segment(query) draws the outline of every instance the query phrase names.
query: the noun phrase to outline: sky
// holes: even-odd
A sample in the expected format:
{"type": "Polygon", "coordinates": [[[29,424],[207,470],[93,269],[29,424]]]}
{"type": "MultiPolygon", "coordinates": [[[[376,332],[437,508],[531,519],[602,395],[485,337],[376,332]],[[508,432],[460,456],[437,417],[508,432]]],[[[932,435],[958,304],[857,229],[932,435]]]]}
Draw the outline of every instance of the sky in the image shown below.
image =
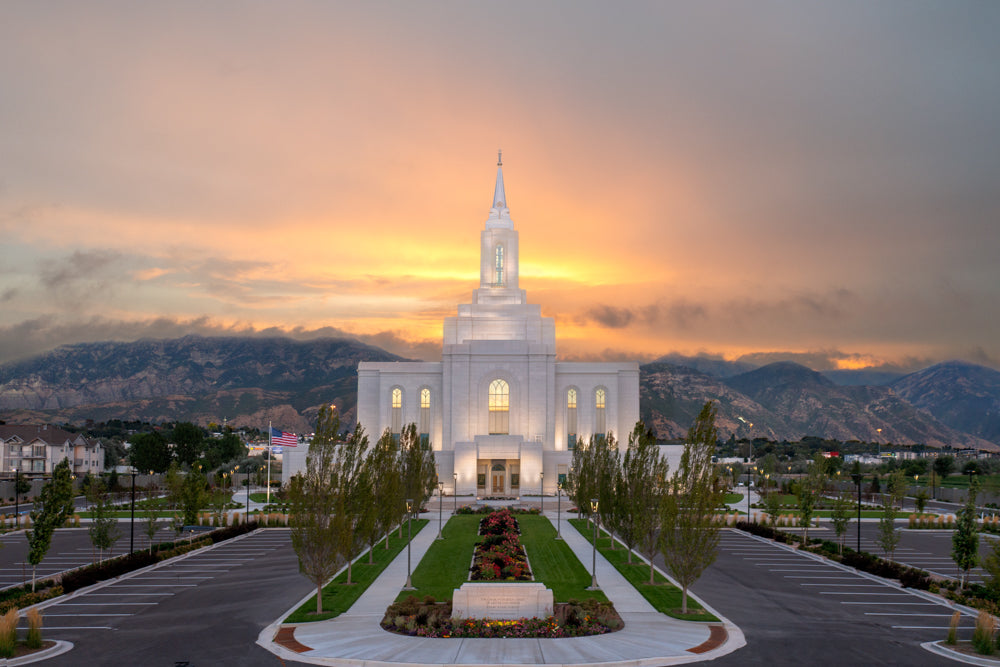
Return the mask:
{"type": "Polygon", "coordinates": [[[790,358],[817,369],[880,366],[910,370],[953,358],[1000,368],[1000,3],[990,1],[586,2],[40,2],[16,0],[0,4],[0,363],[28,357],[66,343],[186,335],[350,336],[410,358],[439,359],[443,320],[478,287],[479,235],[490,209],[498,149],[502,149],[508,206],[520,237],[520,285],[556,324],[560,359],[653,359],[672,352],[765,362],[790,358]]]}

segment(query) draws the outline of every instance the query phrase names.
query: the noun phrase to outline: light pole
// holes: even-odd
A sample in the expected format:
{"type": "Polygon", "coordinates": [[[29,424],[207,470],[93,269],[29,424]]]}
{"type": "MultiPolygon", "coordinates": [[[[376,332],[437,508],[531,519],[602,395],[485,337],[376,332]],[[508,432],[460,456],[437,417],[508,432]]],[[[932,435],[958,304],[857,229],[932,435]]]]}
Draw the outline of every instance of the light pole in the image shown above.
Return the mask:
{"type": "Polygon", "coordinates": [[[130,533],[130,553],[134,553],[134,521],[135,499],[135,486],[136,470],[134,465],[131,470],[131,488],[130,533]]]}
{"type": "Polygon", "coordinates": [[[443,525],[443,482],[439,481],[438,483],[439,489],[439,531],[436,539],[443,539],[442,529],[443,525]]]}
{"type": "Polygon", "coordinates": [[[407,532],[408,536],[407,551],[407,575],[404,590],[413,590],[411,583],[411,550],[412,538],[411,527],[413,500],[411,499],[406,499],[407,523],[407,532]]]}
{"type": "Polygon", "coordinates": [[[751,466],[747,466],[747,517],[748,522],[751,521],[751,515],[750,492],[751,470],[751,466]]]}
{"type": "Polygon", "coordinates": [[[457,514],[457,476],[458,478],[457,472],[453,472],[453,489],[454,507],[453,511],[457,514]]]}
{"type": "Polygon", "coordinates": [[[562,483],[560,482],[557,486],[557,534],[556,539],[561,541],[561,497],[562,483]]]}
{"type": "Polygon", "coordinates": [[[857,486],[857,552],[860,553],[861,549],[861,488],[863,476],[860,472],[860,466],[857,472],[852,473],[852,478],[857,486]]]}
{"type": "Polygon", "coordinates": [[[594,526],[593,537],[592,573],[592,582],[590,588],[587,590],[598,590],[599,588],[596,578],[596,545],[598,537],[597,528],[597,514],[599,506],[599,501],[595,498],[590,500],[590,502],[592,513],[592,521],[594,526]]]}
{"type": "Polygon", "coordinates": [[[19,471],[16,467],[14,470],[15,474],[15,532],[19,527],[19,494],[19,471]]]}
{"type": "Polygon", "coordinates": [[[540,472],[540,500],[541,506],[540,513],[544,515],[544,472],[540,472]]]}

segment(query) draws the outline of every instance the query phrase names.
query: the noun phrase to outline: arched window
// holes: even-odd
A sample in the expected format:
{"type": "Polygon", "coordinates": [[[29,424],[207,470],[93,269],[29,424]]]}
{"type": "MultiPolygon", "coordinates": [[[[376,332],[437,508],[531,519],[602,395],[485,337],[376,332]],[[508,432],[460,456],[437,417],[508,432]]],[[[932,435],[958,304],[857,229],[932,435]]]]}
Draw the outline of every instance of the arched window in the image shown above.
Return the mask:
{"type": "Polygon", "coordinates": [[[497,379],[490,383],[489,392],[489,434],[509,434],[509,386],[503,379],[497,379]]]}
{"type": "Polygon", "coordinates": [[[400,434],[402,425],[402,390],[398,387],[394,387],[391,392],[391,432],[397,436],[400,434]]]}
{"type": "Polygon", "coordinates": [[[429,434],[431,418],[430,412],[431,404],[431,393],[429,388],[422,388],[420,392],[419,430],[421,445],[424,449],[429,448],[429,434]]]}
{"type": "Polygon", "coordinates": [[[566,418],[567,440],[567,449],[571,450],[575,449],[577,438],[577,390],[574,388],[570,388],[567,393],[567,409],[566,418]]]}
{"type": "Polygon", "coordinates": [[[598,388],[595,393],[595,435],[599,436],[603,436],[607,433],[606,422],[606,414],[605,410],[606,404],[606,391],[602,388],[598,388]]]}
{"type": "Polygon", "coordinates": [[[497,245],[495,252],[495,278],[494,285],[501,288],[504,284],[504,247],[501,245],[497,245]]]}

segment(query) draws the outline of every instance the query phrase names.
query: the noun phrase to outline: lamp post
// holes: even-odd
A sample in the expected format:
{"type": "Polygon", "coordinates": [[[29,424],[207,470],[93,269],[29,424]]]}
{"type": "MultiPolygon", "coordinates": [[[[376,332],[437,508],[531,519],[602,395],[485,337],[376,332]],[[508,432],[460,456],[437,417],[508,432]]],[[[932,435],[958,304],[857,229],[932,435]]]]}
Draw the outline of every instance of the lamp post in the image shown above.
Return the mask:
{"type": "Polygon", "coordinates": [[[931,470],[931,478],[932,496],[932,500],[936,500],[935,474],[935,471],[932,465],[931,470]]]}
{"type": "Polygon", "coordinates": [[[407,532],[408,536],[407,551],[407,575],[404,590],[413,590],[411,583],[411,550],[412,538],[411,527],[413,500],[411,499],[406,499],[407,523],[407,532]]]}
{"type": "Polygon", "coordinates": [[[15,530],[19,529],[19,494],[19,471],[16,467],[14,470],[15,474],[15,530]]]}
{"type": "Polygon", "coordinates": [[[561,496],[562,484],[561,482],[557,484],[557,535],[555,539],[561,540],[561,496]]]}
{"type": "Polygon", "coordinates": [[[599,500],[595,498],[590,500],[590,502],[592,513],[592,519],[594,527],[593,536],[592,574],[592,582],[590,588],[587,590],[598,590],[599,588],[596,578],[596,545],[598,537],[597,526],[597,520],[599,504],[599,500]]]}
{"type": "Polygon", "coordinates": [[[134,553],[134,522],[135,500],[135,480],[137,471],[134,466],[131,469],[131,498],[130,521],[130,553],[134,553]]]}
{"type": "MultiPolygon", "coordinates": [[[[747,517],[748,522],[752,520],[751,517],[750,490],[751,472],[752,468],[748,465],[747,470],[747,517]]],[[[752,469],[755,470],[755,468],[752,469]]]]}
{"type": "Polygon", "coordinates": [[[457,514],[457,476],[458,478],[457,472],[453,472],[453,489],[454,507],[453,512],[457,514]]]}
{"type": "Polygon", "coordinates": [[[442,531],[443,525],[443,482],[439,481],[438,483],[439,491],[439,531],[436,539],[443,539],[443,535],[442,531]]]}
{"type": "Polygon", "coordinates": [[[857,486],[857,552],[861,552],[860,540],[861,542],[861,488],[863,476],[860,472],[860,467],[857,472],[852,473],[852,478],[857,486]]]}
{"type": "Polygon", "coordinates": [[[541,506],[540,513],[544,515],[544,472],[540,472],[540,500],[541,506]]]}

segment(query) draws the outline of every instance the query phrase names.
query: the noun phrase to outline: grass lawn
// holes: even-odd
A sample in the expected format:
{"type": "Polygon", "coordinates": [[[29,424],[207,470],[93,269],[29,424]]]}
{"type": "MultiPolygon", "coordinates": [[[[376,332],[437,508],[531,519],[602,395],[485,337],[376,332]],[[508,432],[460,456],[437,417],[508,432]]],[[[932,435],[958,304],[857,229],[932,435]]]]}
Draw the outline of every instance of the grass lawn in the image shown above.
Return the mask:
{"type": "Polygon", "coordinates": [[[724,499],[723,503],[727,504],[731,504],[739,502],[744,499],[744,494],[738,493],[726,493],[724,499]]]}
{"type": "MultiPolygon", "coordinates": [[[[521,531],[521,542],[525,546],[535,580],[543,582],[552,590],[555,602],[564,602],[570,599],[584,600],[590,598],[606,601],[607,597],[601,592],[585,591],[590,584],[590,575],[563,540],[555,540],[556,530],[548,519],[537,515],[516,515],[521,531]]],[[[478,524],[484,515],[455,515],[443,528],[444,540],[435,540],[411,576],[411,582],[417,590],[400,592],[397,602],[412,594],[418,597],[430,595],[439,600],[452,599],[453,591],[467,581],[475,544],[479,541],[478,524]]]]}
{"type": "MultiPolygon", "coordinates": [[[[326,620],[337,616],[349,609],[386,567],[406,546],[406,532],[404,528],[402,540],[398,539],[398,532],[391,533],[388,550],[383,539],[374,549],[374,564],[368,565],[368,554],[363,554],[354,564],[352,570],[352,586],[346,586],[347,574],[346,569],[323,588],[323,613],[316,615],[316,599],[314,595],[283,621],[287,623],[299,623],[326,620]]],[[[412,530],[414,537],[427,525],[428,519],[413,520],[412,530]]]]}
{"type": "MultiPolygon", "coordinates": [[[[681,614],[682,591],[668,582],[658,571],[654,573],[654,586],[649,585],[649,566],[633,557],[633,564],[628,564],[628,551],[622,545],[612,551],[608,534],[602,530],[598,542],[598,551],[659,611],[675,618],[693,621],[719,621],[717,617],[707,612],[693,599],[689,596],[688,601],[688,615],[681,614]]],[[[586,519],[570,519],[570,523],[587,539],[588,543],[592,543],[593,531],[592,525],[586,519]]]]}

